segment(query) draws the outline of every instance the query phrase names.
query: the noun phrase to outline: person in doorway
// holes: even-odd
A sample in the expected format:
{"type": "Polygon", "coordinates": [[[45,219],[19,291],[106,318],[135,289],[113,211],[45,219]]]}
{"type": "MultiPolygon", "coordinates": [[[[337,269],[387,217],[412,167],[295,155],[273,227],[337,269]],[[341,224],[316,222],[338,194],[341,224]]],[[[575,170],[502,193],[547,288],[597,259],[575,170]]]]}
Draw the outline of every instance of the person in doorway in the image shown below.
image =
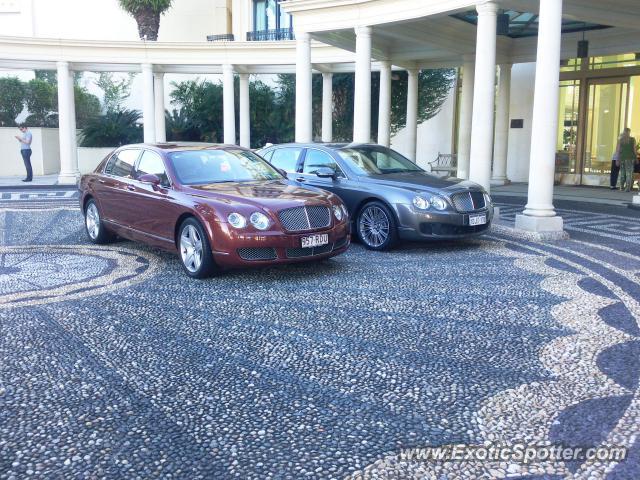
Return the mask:
{"type": "Polygon", "coordinates": [[[32,139],[32,135],[26,126],[22,125],[18,128],[23,135],[16,135],[15,137],[20,143],[20,147],[21,153],[26,171],[26,177],[22,182],[31,182],[33,178],[33,174],[31,162],[32,149],[31,148],[32,139]]]}
{"type": "Polygon", "coordinates": [[[620,190],[623,191],[630,192],[633,186],[634,178],[634,166],[637,160],[636,151],[636,142],[634,137],[631,137],[631,132],[629,128],[625,128],[618,142],[618,147],[616,151],[619,160],[620,172],[620,190]]]}
{"type": "Polygon", "coordinates": [[[619,157],[617,149],[612,156],[610,176],[610,189],[614,191],[617,187],[617,185],[620,169],[620,164],[619,157]]]}

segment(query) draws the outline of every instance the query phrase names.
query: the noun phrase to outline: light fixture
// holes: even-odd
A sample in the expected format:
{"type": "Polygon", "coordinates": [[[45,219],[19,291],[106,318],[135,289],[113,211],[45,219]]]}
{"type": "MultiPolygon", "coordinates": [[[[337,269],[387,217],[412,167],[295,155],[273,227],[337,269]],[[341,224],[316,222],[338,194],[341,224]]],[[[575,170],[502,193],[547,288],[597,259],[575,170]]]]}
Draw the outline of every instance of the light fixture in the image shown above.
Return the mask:
{"type": "Polygon", "coordinates": [[[585,39],[585,36],[586,24],[585,24],[582,31],[583,35],[583,39],[579,41],[578,42],[577,53],[577,57],[581,59],[585,59],[589,57],[589,41],[585,39]]]}
{"type": "Polygon", "coordinates": [[[510,19],[509,15],[503,12],[497,15],[497,35],[505,36],[509,36],[509,29],[510,19]]]}

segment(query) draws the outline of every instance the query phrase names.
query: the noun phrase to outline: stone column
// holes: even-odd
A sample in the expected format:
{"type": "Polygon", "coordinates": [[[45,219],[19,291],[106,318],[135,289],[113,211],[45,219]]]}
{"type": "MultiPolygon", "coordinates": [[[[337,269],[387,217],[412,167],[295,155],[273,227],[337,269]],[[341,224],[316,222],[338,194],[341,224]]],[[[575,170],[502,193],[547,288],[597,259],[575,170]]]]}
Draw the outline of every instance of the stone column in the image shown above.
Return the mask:
{"type": "Polygon", "coordinates": [[[465,56],[463,67],[462,84],[462,88],[460,100],[460,116],[458,134],[458,142],[457,157],[458,163],[457,174],[457,178],[468,179],[469,177],[470,155],[474,90],[475,64],[473,58],[465,56]]]}
{"type": "Polygon", "coordinates": [[[236,144],[235,117],[234,88],[234,73],[233,66],[229,64],[225,64],[222,68],[223,72],[223,142],[226,144],[236,144]]]}
{"type": "Polygon", "coordinates": [[[371,72],[372,28],[366,27],[355,27],[356,39],[355,84],[354,97],[354,122],[353,141],[357,143],[369,143],[371,139],[371,72]]]}
{"type": "Polygon", "coordinates": [[[380,84],[379,101],[378,124],[378,143],[386,147],[390,147],[391,113],[391,99],[392,65],[390,61],[382,61],[380,64],[380,84]]]}
{"type": "Polygon", "coordinates": [[[153,66],[150,64],[141,64],[143,87],[143,121],[144,143],[156,143],[156,131],[155,124],[156,120],[154,110],[155,110],[154,81],[153,66]]]}
{"type": "Polygon", "coordinates": [[[57,62],[58,99],[59,133],[60,157],[61,167],[58,179],[58,184],[75,184],[80,176],[78,165],[76,141],[74,85],[71,71],[68,62],[57,62]]]}
{"type": "Polygon", "coordinates": [[[310,34],[305,32],[296,33],[296,105],[295,138],[296,142],[305,143],[313,142],[312,115],[312,70],[310,40],[310,34]]]}
{"type": "Polygon", "coordinates": [[[508,145],[509,135],[510,100],[512,64],[501,64],[499,68],[500,73],[499,78],[499,84],[497,98],[494,149],[493,176],[491,182],[492,185],[504,185],[508,183],[507,174],[508,145]]]}
{"type": "Polygon", "coordinates": [[[495,92],[496,62],[496,29],[498,5],[491,1],[477,5],[478,19],[476,51],[474,96],[473,103],[469,179],[479,184],[489,191],[491,174],[491,164],[493,153],[493,143],[495,92]]]}
{"type": "Polygon", "coordinates": [[[249,74],[243,73],[239,75],[239,90],[240,128],[240,146],[247,148],[251,148],[250,127],[251,129],[250,110],[249,77],[249,74]]]}
{"type": "Polygon", "coordinates": [[[416,163],[417,157],[417,131],[418,109],[419,74],[419,70],[413,69],[408,71],[407,113],[406,119],[408,158],[416,163]]]}
{"type": "Polygon", "coordinates": [[[540,232],[563,232],[563,219],[556,215],[553,205],[553,198],[556,146],[558,127],[559,89],[561,39],[562,13],[562,0],[540,0],[539,19],[539,27],[532,127],[532,135],[528,195],[528,202],[523,213],[516,216],[516,228],[527,231],[540,232]]]}
{"type": "Polygon", "coordinates": [[[333,73],[322,73],[323,80],[322,101],[322,142],[332,142],[333,136],[333,82],[333,73]]]}
{"type": "Polygon", "coordinates": [[[155,103],[154,107],[155,119],[155,124],[156,142],[166,142],[165,108],[164,105],[164,73],[154,73],[154,97],[155,103]]]}

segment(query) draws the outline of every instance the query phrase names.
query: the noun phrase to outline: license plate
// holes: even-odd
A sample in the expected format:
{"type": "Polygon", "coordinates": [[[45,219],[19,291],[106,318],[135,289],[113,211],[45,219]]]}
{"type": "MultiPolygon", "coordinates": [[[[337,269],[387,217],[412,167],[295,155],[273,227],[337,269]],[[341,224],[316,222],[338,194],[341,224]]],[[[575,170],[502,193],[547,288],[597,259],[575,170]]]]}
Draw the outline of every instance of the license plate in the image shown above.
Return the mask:
{"type": "Polygon", "coordinates": [[[328,234],[317,234],[319,235],[314,235],[301,238],[301,248],[309,248],[326,245],[329,243],[328,234]]]}
{"type": "Polygon", "coordinates": [[[483,225],[487,223],[487,219],[486,215],[482,214],[484,215],[470,215],[469,218],[469,226],[472,226],[483,225]]]}

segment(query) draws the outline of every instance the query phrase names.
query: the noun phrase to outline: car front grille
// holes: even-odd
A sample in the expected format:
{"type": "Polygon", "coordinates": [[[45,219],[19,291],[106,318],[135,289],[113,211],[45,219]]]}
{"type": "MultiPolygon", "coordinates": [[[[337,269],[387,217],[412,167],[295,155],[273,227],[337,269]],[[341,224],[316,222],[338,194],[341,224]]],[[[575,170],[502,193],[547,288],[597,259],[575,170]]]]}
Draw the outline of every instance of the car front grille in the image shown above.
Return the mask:
{"type": "Polygon", "coordinates": [[[266,247],[260,247],[258,248],[239,248],[237,251],[241,259],[248,261],[260,261],[273,260],[277,258],[276,252],[274,248],[266,247]]]}
{"type": "Polygon", "coordinates": [[[469,191],[465,192],[461,192],[455,193],[451,196],[451,200],[456,210],[460,212],[471,212],[477,210],[484,209],[486,206],[485,197],[483,192],[473,191],[469,191]]]}
{"type": "Polygon", "coordinates": [[[287,258],[298,258],[319,255],[331,252],[333,249],[333,244],[328,244],[326,245],[309,248],[286,248],[286,254],[287,258]]]}
{"type": "Polygon", "coordinates": [[[284,229],[291,232],[301,231],[328,227],[331,223],[331,214],[330,209],[324,206],[306,206],[304,207],[296,207],[287,209],[280,211],[278,215],[284,229]]]}

